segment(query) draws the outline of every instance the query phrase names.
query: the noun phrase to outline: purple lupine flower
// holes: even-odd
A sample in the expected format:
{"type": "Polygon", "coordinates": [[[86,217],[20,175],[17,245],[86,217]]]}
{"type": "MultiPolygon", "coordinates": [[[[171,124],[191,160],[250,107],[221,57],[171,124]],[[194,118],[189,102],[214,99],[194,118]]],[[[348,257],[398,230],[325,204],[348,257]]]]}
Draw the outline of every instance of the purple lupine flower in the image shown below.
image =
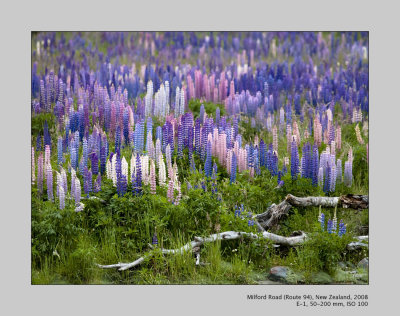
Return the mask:
{"type": "Polygon", "coordinates": [[[83,175],[84,183],[84,192],[88,197],[89,195],[89,193],[92,192],[92,174],[91,170],[90,170],[86,167],[85,166],[84,173],[84,177],[83,175]]]}
{"type": "Polygon", "coordinates": [[[121,129],[119,125],[118,125],[116,130],[115,139],[115,151],[116,153],[120,152],[121,142],[121,129]]]}
{"type": "Polygon", "coordinates": [[[319,181],[318,177],[319,167],[319,157],[317,144],[313,146],[313,151],[311,167],[312,171],[311,170],[312,176],[312,184],[315,188],[317,186],[319,181]]]}
{"type": "Polygon", "coordinates": [[[183,132],[183,126],[182,124],[178,126],[178,157],[182,158],[183,156],[184,137],[183,132]]]}
{"type": "Polygon", "coordinates": [[[98,174],[98,175],[94,184],[94,190],[93,188],[94,193],[100,192],[101,190],[101,174],[98,174]]]}
{"type": "Polygon", "coordinates": [[[230,180],[230,184],[234,183],[236,180],[236,176],[237,162],[237,158],[234,152],[232,155],[231,169],[230,180]]]}
{"type": "Polygon", "coordinates": [[[323,190],[325,194],[328,194],[331,190],[330,191],[331,179],[331,169],[329,165],[326,169],[326,176],[325,178],[323,190]]]}
{"type": "Polygon", "coordinates": [[[339,225],[339,230],[338,234],[340,237],[344,235],[346,232],[346,226],[343,222],[343,221],[341,218],[339,225]]]}
{"type": "Polygon", "coordinates": [[[106,150],[105,146],[101,146],[100,151],[100,172],[103,176],[104,175],[106,168],[106,162],[107,158],[106,154],[106,150]]]}
{"type": "Polygon", "coordinates": [[[158,245],[158,240],[156,232],[155,232],[152,238],[152,244],[154,245],[158,245]]]}
{"type": "Polygon", "coordinates": [[[252,213],[250,212],[248,212],[248,218],[249,218],[248,222],[248,226],[253,226],[254,224],[254,220],[252,218],[252,213]]]}
{"type": "Polygon", "coordinates": [[[205,175],[207,178],[211,177],[212,173],[212,166],[211,149],[211,142],[209,141],[207,142],[206,159],[204,167],[205,175]]]}
{"type": "Polygon", "coordinates": [[[333,222],[330,218],[327,223],[327,231],[330,235],[333,231],[333,222]]]}
{"type": "Polygon", "coordinates": [[[98,157],[96,152],[92,152],[90,156],[91,160],[91,167],[92,173],[93,175],[97,175],[98,173],[98,157]]]}
{"type": "Polygon", "coordinates": [[[241,213],[241,211],[240,207],[235,206],[234,216],[236,217],[240,217],[241,213]]]}
{"type": "Polygon", "coordinates": [[[142,185],[142,179],[141,164],[141,160],[139,154],[137,154],[136,159],[136,173],[135,180],[133,184],[133,188],[134,192],[135,195],[139,195],[141,193],[142,185]]]}
{"type": "Polygon", "coordinates": [[[58,155],[57,157],[58,161],[58,165],[61,165],[63,162],[63,143],[62,143],[63,141],[61,136],[58,137],[57,148],[58,155]]]}
{"type": "Polygon", "coordinates": [[[299,172],[299,156],[297,148],[297,144],[295,140],[295,139],[292,140],[291,149],[291,174],[292,180],[294,180],[296,179],[299,172]]]}

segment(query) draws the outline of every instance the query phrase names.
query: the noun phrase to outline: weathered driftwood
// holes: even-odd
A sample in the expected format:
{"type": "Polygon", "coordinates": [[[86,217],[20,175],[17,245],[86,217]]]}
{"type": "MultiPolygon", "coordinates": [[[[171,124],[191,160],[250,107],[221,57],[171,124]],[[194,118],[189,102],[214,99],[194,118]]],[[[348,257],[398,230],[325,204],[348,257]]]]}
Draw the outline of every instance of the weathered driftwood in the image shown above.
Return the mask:
{"type": "Polygon", "coordinates": [[[279,221],[285,217],[286,217],[289,211],[292,206],[301,207],[317,206],[328,207],[339,207],[357,209],[365,209],[369,207],[369,200],[367,195],[352,195],[350,194],[338,197],[298,197],[288,194],[284,201],[283,201],[277,205],[273,204],[268,208],[266,212],[256,215],[255,217],[261,227],[266,230],[276,226],[279,221]]]}
{"type": "MultiPolygon", "coordinates": [[[[182,254],[191,250],[195,252],[196,258],[196,265],[200,265],[200,260],[199,247],[206,243],[214,242],[218,240],[230,240],[239,239],[243,237],[254,239],[258,239],[259,238],[271,240],[275,244],[290,246],[294,246],[303,243],[308,236],[303,232],[295,232],[295,236],[287,237],[282,236],[270,233],[265,231],[259,235],[253,233],[230,231],[220,233],[211,235],[207,237],[195,237],[194,240],[177,249],[161,249],[162,254],[182,254]]],[[[141,264],[148,257],[152,255],[155,250],[151,250],[149,253],[130,263],[120,263],[108,265],[97,265],[98,267],[106,269],[113,268],[118,268],[119,271],[123,271],[141,264]]]]}
{"type": "MultiPolygon", "coordinates": [[[[266,232],[258,235],[253,233],[230,231],[211,235],[207,237],[195,237],[194,240],[177,249],[160,249],[163,254],[182,254],[188,251],[192,251],[195,255],[196,260],[195,265],[206,265],[200,262],[200,246],[206,243],[210,243],[219,240],[233,240],[245,237],[252,239],[257,239],[259,238],[271,240],[276,245],[295,246],[303,243],[307,239],[307,235],[304,232],[300,231],[293,232],[292,236],[286,237],[266,232]]],[[[114,268],[118,268],[119,271],[123,271],[139,265],[144,262],[146,258],[151,257],[156,250],[152,247],[153,249],[143,256],[132,262],[128,263],[120,263],[108,265],[96,265],[100,268],[109,269],[114,268]]],[[[360,236],[355,238],[360,241],[349,243],[346,249],[351,250],[356,250],[361,248],[368,247],[368,244],[362,243],[361,241],[368,240],[368,236],[360,236]]]]}

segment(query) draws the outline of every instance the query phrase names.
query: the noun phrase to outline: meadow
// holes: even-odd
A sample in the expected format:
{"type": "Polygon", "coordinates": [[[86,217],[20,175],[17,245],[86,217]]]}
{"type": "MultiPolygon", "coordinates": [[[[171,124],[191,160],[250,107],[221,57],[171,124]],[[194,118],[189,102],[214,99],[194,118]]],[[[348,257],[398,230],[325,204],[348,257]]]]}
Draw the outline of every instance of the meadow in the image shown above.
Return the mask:
{"type": "Polygon", "coordinates": [[[368,284],[369,178],[369,113],[368,32],[33,32],[32,36],[31,113],[31,262],[32,284],[266,284],[275,282],[289,284],[368,284]],[[305,202],[304,197],[314,197],[311,203],[305,202]],[[274,273],[276,267],[283,275],[274,273]]]}

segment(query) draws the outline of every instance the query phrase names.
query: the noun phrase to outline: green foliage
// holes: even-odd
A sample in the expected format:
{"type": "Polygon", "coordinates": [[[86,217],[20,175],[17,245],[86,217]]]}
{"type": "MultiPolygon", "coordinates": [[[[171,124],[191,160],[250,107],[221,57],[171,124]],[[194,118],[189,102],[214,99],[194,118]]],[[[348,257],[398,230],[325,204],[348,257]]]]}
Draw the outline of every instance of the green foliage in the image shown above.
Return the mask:
{"type": "Polygon", "coordinates": [[[225,107],[223,104],[218,104],[211,102],[201,102],[200,100],[196,99],[190,99],[188,105],[191,112],[192,112],[195,119],[199,117],[200,115],[200,108],[203,103],[205,110],[208,116],[211,116],[215,118],[217,106],[220,110],[220,116],[222,116],[226,114],[225,107]]]}
{"type": "Polygon", "coordinates": [[[298,263],[298,269],[304,273],[306,281],[310,281],[314,273],[322,270],[330,274],[334,274],[338,263],[343,257],[343,253],[345,253],[347,244],[352,240],[352,235],[347,233],[341,237],[336,234],[330,234],[324,230],[324,232],[320,231],[320,227],[316,227],[315,232],[310,235],[308,240],[304,244],[297,247],[298,263]]]}

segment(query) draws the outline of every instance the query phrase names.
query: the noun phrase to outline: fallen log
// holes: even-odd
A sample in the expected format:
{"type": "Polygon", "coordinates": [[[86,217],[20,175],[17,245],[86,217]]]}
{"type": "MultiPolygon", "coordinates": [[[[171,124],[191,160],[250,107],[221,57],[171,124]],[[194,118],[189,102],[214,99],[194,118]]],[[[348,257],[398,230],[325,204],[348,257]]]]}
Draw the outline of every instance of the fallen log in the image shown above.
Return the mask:
{"type": "MultiPolygon", "coordinates": [[[[263,233],[259,235],[253,233],[230,231],[220,233],[211,235],[207,237],[195,237],[194,240],[177,249],[161,249],[162,254],[181,254],[194,249],[196,253],[196,265],[200,265],[200,257],[198,248],[204,244],[214,242],[218,240],[232,240],[244,237],[252,239],[256,239],[260,238],[270,240],[275,244],[289,246],[294,246],[303,243],[308,236],[303,232],[296,232],[296,236],[286,237],[264,231],[263,233]]],[[[103,269],[118,268],[119,271],[123,271],[141,264],[147,258],[153,255],[156,250],[152,250],[146,254],[133,262],[127,263],[120,263],[108,265],[103,265],[97,264],[98,267],[103,269]]]]}
{"type": "Polygon", "coordinates": [[[258,214],[255,217],[261,227],[266,230],[275,227],[279,221],[288,215],[288,213],[292,206],[301,207],[317,206],[328,207],[338,207],[356,209],[356,210],[369,208],[369,200],[368,195],[354,195],[350,194],[338,197],[298,197],[288,194],[285,199],[285,200],[278,204],[279,205],[273,204],[264,213],[258,214]]]}
{"type": "MultiPolygon", "coordinates": [[[[304,243],[307,238],[307,234],[301,231],[293,232],[292,236],[286,237],[267,232],[263,232],[262,234],[258,234],[243,232],[227,231],[220,233],[211,235],[207,237],[195,237],[194,240],[177,249],[160,249],[163,254],[182,254],[188,251],[193,251],[196,259],[195,262],[196,265],[203,265],[200,261],[200,247],[206,243],[210,243],[219,240],[233,240],[245,237],[252,239],[266,239],[272,241],[275,245],[294,246],[304,243]]],[[[157,249],[152,249],[148,253],[134,261],[129,263],[120,263],[108,265],[103,265],[97,264],[98,267],[105,269],[118,268],[119,271],[123,271],[139,265],[145,261],[145,259],[151,257],[157,249]]],[[[356,238],[359,242],[353,242],[347,245],[347,250],[355,250],[369,246],[367,244],[360,242],[368,239],[368,236],[360,236],[356,238]]]]}

